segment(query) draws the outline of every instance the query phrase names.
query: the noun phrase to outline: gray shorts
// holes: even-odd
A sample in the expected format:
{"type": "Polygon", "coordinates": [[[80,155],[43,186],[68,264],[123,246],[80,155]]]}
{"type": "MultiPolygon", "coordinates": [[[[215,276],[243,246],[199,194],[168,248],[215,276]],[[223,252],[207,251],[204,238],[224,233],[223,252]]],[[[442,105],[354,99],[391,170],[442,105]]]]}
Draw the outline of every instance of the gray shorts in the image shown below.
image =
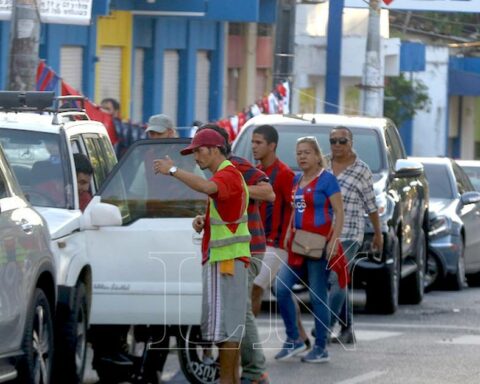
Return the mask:
{"type": "Polygon", "coordinates": [[[240,342],[243,336],[245,328],[245,321],[247,305],[247,284],[248,270],[244,262],[235,259],[235,272],[234,276],[219,273],[219,263],[205,263],[202,270],[203,286],[201,329],[203,339],[216,343],[227,342],[240,342]]]}
{"type": "Polygon", "coordinates": [[[256,285],[264,289],[265,290],[270,287],[273,280],[276,276],[280,268],[283,264],[287,263],[288,254],[285,250],[268,246],[266,252],[263,258],[262,266],[260,272],[253,282],[256,285]]]}

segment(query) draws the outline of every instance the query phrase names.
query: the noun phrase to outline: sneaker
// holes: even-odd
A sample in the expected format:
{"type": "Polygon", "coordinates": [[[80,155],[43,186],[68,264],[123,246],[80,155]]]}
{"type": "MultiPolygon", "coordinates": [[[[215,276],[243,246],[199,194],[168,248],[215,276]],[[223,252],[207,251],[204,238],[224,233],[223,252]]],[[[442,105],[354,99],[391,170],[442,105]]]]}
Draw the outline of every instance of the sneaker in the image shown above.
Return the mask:
{"type": "Polygon", "coordinates": [[[355,335],[353,330],[351,327],[347,327],[349,328],[342,329],[339,335],[335,337],[336,336],[332,337],[332,342],[334,343],[349,344],[354,344],[356,341],[355,335]]]}
{"type": "Polygon", "coordinates": [[[270,384],[270,382],[269,377],[267,372],[264,372],[261,376],[261,377],[257,379],[241,378],[241,384],[270,384]]]}
{"type": "Polygon", "coordinates": [[[280,360],[284,360],[288,358],[292,357],[306,350],[306,344],[301,340],[294,341],[290,339],[286,339],[288,340],[285,342],[281,351],[275,355],[275,359],[280,360]]]}
{"type": "Polygon", "coordinates": [[[326,349],[322,349],[318,346],[314,346],[312,350],[303,357],[302,357],[301,361],[307,363],[324,363],[329,361],[330,359],[328,353],[326,349]]]}

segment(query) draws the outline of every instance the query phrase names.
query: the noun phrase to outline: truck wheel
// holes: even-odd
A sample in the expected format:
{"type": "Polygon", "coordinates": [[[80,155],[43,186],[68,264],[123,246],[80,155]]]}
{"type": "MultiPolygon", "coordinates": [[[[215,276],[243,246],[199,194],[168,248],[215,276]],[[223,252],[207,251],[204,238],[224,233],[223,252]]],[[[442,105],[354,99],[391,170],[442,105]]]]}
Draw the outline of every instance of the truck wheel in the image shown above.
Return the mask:
{"type": "Polygon", "coordinates": [[[54,343],[54,332],[52,320],[52,315],[49,303],[43,291],[37,288],[34,293],[32,304],[27,313],[26,324],[23,342],[23,350],[25,354],[19,362],[18,373],[18,382],[24,384],[49,384],[52,376],[52,370],[54,343]]]}
{"type": "Polygon", "coordinates": [[[182,327],[177,338],[177,343],[179,356],[179,360],[182,371],[188,382],[198,384],[215,383],[219,382],[219,378],[220,370],[218,356],[218,351],[216,347],[208,345],[201,341],[201,334],[199,326],[190,326],[186,327],[182,327]]]}
{"type": "Polygon", "coordinates": [[[384,269],[368,281],[366,292],[367,297],[366,308],[368,312],[383,314],[394,314],[398,307],[400,276],[400,259],[401,255],[399,241],[397,236],[395,236],[392,241],[390,247],[387,251],[388,253],[386,259],[392,259],[393,263],[389,265],[384,269]]]}
{"type": "Polygon", "coordinates": [[[60,306],[58,311],[57,334],[56,346],[57,350],[56,357],[56,367],[55,382],[62,383],[81,384],[83,381],[86,360],[87,348],[88,312],[88,304],[85,283],[79,282],[75,290],[75,296],[72,309],[65,306],[60,306]]]}
{"type": "Polygon", "coordinates": [[[406,304],[419,304],[423,299],[425,284],[425,273],[426,251],[426,240],[424,231],[422,228],[419,233],[416,250],[416,263],[417,267],[416,271],[402,280],[400,292],[400,302],[406,304]]]}

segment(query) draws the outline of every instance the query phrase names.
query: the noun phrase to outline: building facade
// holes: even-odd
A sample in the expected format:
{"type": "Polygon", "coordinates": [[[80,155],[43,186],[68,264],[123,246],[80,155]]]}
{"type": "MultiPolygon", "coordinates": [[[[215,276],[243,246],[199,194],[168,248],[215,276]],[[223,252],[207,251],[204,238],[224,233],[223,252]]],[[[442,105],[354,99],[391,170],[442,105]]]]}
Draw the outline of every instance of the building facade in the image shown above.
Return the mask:
{"type": "MultiPolygon", "coordinates": [[[[254,102],[258,77],[257,69],[265,69],[263,85],[270,90],[268,69],[272,62],[272,58],[265,58],[271,50],[261,48],[272,44],[259,31],[258,24],[272,28],[276,15],[276,0],[184,0],[180,1],[156,0],[94,0],[90,26],[74,26],[62,24],[41,24],[40,57],[69,84],[97,103],[107,96],[120,100],[122,117],[137,123],[145,122],[151,114],[162,113],[169,114],[178,126],[190,126],[193,120],[212,121],[224,116],[227,111],[227,89],[235,108],[254,102]],[[243,47],[234,47],[235,41],[229,34],[229,27],[233,22],[248,31],[242,34],[243,47]],[[230,68],[235,68],[241,80],[233,92],[229,90],[230,68]],[[237,57],[233,61],[231,52],[235,52],[237,57]],[[260,47],[250,54],[252,47],[260,47]]],[[[10,22],[0,22],[0,64],[1,86],[5,89],[8,64],[10,22]]]]}

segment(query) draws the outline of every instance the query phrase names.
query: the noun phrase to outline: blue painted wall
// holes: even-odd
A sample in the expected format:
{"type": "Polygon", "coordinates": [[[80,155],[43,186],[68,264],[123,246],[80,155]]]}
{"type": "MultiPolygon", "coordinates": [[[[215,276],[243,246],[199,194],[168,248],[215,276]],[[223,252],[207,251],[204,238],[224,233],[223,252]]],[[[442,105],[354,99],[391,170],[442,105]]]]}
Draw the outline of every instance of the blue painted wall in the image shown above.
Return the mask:
{"type": "Polygon", "coordinates": [[[72,26],[60,24],[43,24],[41,29],[40,48],[39,55],[40,59],[44,59],[51,68],[61,76],[60,69],[60,51],[62,46],[66,45],[81,46],[83,49],[83,80],[81,92],[88,97],[93,99],[94,93],[94,83],[95,79],[94,66],[96,59],[96,22],[89,26],[72,26]]]}
{"type": "Polygon", "coordinates": [[[164,97],[169,97],[162,94],[163,85],[164,55],[164,50],[179,50],[179,71],[182,75],[179,78],[178,107],[177,126],[189,126],[195,118],[196,55],[198,50],[210,50],[210,89],[209,118],[213,120],[220,117],[222,110],[223,92],[224,30],[223,23],[194,18],[168,17],[146,18],[142,16],[136,16],[134,23],[134,32],[135,46],[147,48],[145,52],[144,75],[144,103],[143,112],[144,120],[153,114],[159,113],[158,106],[162,105],[164,97]]]}

